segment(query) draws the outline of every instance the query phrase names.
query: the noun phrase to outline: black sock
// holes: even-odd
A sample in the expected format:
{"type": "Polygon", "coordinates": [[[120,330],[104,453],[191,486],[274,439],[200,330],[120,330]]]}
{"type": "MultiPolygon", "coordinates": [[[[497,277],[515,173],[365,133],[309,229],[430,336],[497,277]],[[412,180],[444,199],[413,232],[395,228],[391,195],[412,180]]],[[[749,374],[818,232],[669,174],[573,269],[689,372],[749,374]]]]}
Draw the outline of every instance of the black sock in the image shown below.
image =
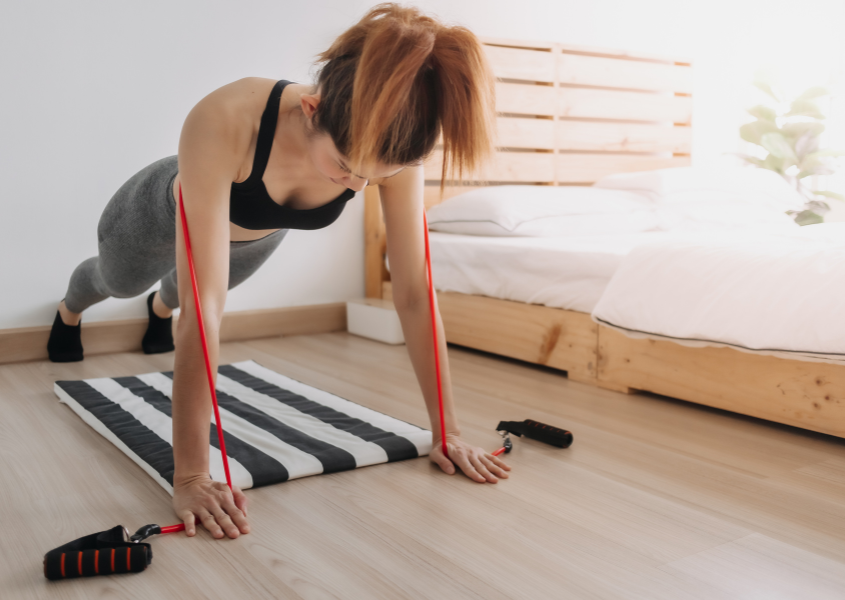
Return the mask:
{"type": "Polygon", "coordinates": [[[145,354],[152,354],[168,352],[175,350],[172,333],[172,316],[165,319],[158,317],[153,310],[153,299],[156,292],[153,292],[147,299],[149,318],[148,328],[142,341],[142,347],[145,354]]]}
{"type": "Polygon", "coordinates": [[[63,321],[58,310],[52,327],[47,346],[49,359],[53,362],[75,362],[83,360],[83,348],[81,342],[81,322],[75,326],[66,325],[63,321]]]}

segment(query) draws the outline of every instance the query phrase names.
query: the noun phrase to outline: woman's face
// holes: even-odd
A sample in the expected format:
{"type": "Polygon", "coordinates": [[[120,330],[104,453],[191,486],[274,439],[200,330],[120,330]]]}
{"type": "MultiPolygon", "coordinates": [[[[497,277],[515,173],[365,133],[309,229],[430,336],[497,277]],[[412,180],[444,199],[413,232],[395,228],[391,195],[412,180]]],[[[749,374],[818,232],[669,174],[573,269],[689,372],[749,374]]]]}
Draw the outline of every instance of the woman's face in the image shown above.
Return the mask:
{"type": "Polygon", "coordinates": [[[360,173],[350,171],[348,158],[341,154],[329,135],[324,133],[319,133],[309,137],[309,154],[314,165],[323,176],[337,184],[356,191],[362,190],[371,179],[378,179],[390,177],[402,171],[403,165],[390,165],[382,163],[377,163],[370,165],[362,165],[360,173]]]}

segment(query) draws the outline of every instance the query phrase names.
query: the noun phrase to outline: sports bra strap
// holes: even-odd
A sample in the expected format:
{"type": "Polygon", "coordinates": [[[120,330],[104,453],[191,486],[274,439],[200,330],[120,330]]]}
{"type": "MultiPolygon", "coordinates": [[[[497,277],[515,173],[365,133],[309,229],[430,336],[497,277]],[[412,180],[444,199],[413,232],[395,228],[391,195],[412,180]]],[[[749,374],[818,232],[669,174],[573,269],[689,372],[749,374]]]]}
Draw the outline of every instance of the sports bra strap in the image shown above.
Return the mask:
{"type": "Polygon", "coordinates": [[[286,80],[279,80],[273,87],[265,109],[261,118],[252,170],[248,180],[251,183],[262,178],[268,162],[275,133],[279,110],[281,96],[284,89],[291,82],[286,80]]]}

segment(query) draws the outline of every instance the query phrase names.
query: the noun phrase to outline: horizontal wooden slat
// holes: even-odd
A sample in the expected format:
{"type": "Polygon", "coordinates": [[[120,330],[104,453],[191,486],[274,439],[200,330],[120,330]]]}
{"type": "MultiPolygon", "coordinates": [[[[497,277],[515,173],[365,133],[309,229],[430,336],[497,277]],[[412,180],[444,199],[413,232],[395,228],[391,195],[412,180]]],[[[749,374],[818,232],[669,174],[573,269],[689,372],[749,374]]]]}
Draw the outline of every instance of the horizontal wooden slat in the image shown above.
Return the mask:
{"type": "Polygon", "coordinates": [[[560,83],[643,90],[666,91],[685,93],[692,93],[692,71],[691,67],[571,54],[559,54],[557,63],[558,79],[560,83]]]}
{"type": "Polygon", "coordinates": [[[592,183],[604,176],[615,173],[644,171],[664,168],[690,166],[691,162],[690,157],[671,157],[601,154],[564,154],[557,155],[558,165],[558,181],[562,183],[592,183]]]}
{"type": "Polygon", "coordinates": [[[497,146],[504,148],[517,148],[554,150],[554,121],[550,119],[522,118],[517,117],[498,117],[497,122],[497,146]]]}
{"type": "MultiPolygon", "coordinates": [[[[513,183],[528,182],[552,182],[554,173],[552,160],[557,156],[558,166],[558,183],[591,183],[606,175],[618,172],[632,172],[674,167],[690,166],[691,161],[689,156],[672,157],[614,154],[540,153],[499,152],[479,175],[469,180],[513,183]]],[[[438,150],[425,165],[425,179],[431,181],[439,181],[442,156],[438,150]]]]}
{"type": "Polygon", "coordinates": [[[533,83],[514,83],[496,82],[496,111],[502,113],[550,116],[554,115],[554,108],[555,88],[549,85],[537,85],[533,83]]]}
{"type": "MultiPolygon", "coordinates": [[[[664,121],[671,123],[690,124],[692,119],[692,98],[687,96],[675,96],[670,93],[649,93],[562,87],[558,94],[558,115],[562,117],[616,119],[619,120],[664,121]]],[[[510,84],[499,84],[522,88],[529,88],[528,92],[506,92],[509,103],[513,95],[521,98],[531,95],[529,86],[510,84]]],[[[537,102],[548,102],[545,96],[539,94],[537,102]]],[[[534,88],[543,89],[541,85],[534,88]]],[[[534,114],[545,114],[539,111],[534,114]]]]}
{"type": "Polygon", "coordinates": [[[486,53],[494,74],[497,78],[549,82],[554,81],[555,68],[554,55],[550,52],[523,49],[505,48],[493,46],[483,46],[486,53]]]}
{"type": "MultiPolygon", "coordinates": [[[[473,180],[484,180],[504,182],[548,182],[553,181],[554,154],[550,153],[510,152],[498,152],[482,170],[474,175],[473,180]]],[[[426,161],[424,169],[426,180],[439,180],[441,176],[442,160],[442,151],[437,150],[433,153],[430,159],[426,161]]]]}
{"type": "MultiPolygon", "coordinates": [[[[619,152],[648,152],[652,153],[665,152],[687,154],[691,153],[692,137],[691,127],[662,127],[654,125],[569,121],[558,122],[558,149],[563,150],[619,152]]],[[[544,141],[543,137],[535,136],[538,142],[544,141]]],[[[526,130],[525,134],[534,132],[526,130]]],[[[531,140],[524,136],[526,142],[531,140]]]]}
{"type": "MultiPolygon", "coordinates": [[[[558,121],[557,146],[560,150],[581,151],[673,153],[687,154],[691,152],[692,136],[691,127],[679,127],[637,124],[578,121],[558,121]]],[[[555,122],[549,119],[542,119],[511,117],[499,117],[497,121],[498,135],[497,144],[503,148],[537,149],[548,150],[555,148],[555,122]]]]}
{"type": "Polygon", "coordinates": [[[583,45],[559,44],[555,42],[513,39],[488,36],[482,36],[480,39],[483,44],[491,44],[500,46],[545,49],[556,48],[565,52],[574,53],[591,54],[657,62],[678,63],[691,64],[693,60],[689,57],[660,54],[654,54],[643,52],[583,45]]]}
{"type": "Polygon", "coordinates": [[[503,38],[488,36],[482,36],[479,38],[483,45],[489,45],[519,48],[529,48],[546,50],[550,50],[557,45],[551,42],[524,40],[518,40],[510,38],[503,38]]]}
{"type": "Polygon", "coordinates": [[[520,115],[554,116],[555,112],[555,98],[557,98],[557,114],[562,117],[624,120],[690,124],[692,119],[692,98],[688,96],[676,96],[669,92],[657,93],[566,87],[557,88],[544,85],[497,82],[496,87],[496,100],[497,112],[520,115]]]}

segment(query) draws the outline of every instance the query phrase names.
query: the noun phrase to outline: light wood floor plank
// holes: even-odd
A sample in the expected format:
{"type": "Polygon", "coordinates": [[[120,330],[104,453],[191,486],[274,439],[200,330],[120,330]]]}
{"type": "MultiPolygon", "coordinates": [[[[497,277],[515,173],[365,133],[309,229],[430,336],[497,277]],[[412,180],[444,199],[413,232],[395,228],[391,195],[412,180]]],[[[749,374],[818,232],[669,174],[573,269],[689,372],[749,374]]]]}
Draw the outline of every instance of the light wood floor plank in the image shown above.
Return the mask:
{"type": "MultiPolygon", "coordinates": [[[[253,532],[236,540],[217,541],[202,533],[193,540],[178,534],[153,539],[154,565],[144,574],[49,583],[40,574],[43,552],[71,539],[121,523],[133,529],[148,522],[172,523],[170,497],[131,461],[57,400],[52,390],[54,380],[127,375],[172,368],[172,355],[145,356],[135,353],[93,356],[78,364],[31,363],[0,365],[0,501],[4,507],[0,548],[0,596],[4,598],[234,598],[515,599],[532,598],[714,600],[742,597],[825,598],[845,586],[845,448],[842,440],[651,395],[629,396],[570,381],[562,373],[459,348],[449,349],[460,420],[467,440],[494,449],[501,440],[494,430],[498,421],[531,418],[571,429],[576,441],[570,449],[559,449],[516,437],[509,461],[513,476],[495,485],[478,485],[461,476],[446,477],[425,458],[298,480],[248,492],[253,532]]],[[[413,423],[428,427],[426,414],[406,350],[341,333],[232,342],[221,346],[221,363],[251,359],[296,379],[413,423]]]]}
{"type": "Polygon", "coordinates": [[[815,600],[840,600],[845,590],[845,565],[813,554],[759,534],[753,534],[741,539],[669,564],[662,569],[667,572],[684,574],[692,582],[708,582],[735,598],[811,598],[815,600]]]}

